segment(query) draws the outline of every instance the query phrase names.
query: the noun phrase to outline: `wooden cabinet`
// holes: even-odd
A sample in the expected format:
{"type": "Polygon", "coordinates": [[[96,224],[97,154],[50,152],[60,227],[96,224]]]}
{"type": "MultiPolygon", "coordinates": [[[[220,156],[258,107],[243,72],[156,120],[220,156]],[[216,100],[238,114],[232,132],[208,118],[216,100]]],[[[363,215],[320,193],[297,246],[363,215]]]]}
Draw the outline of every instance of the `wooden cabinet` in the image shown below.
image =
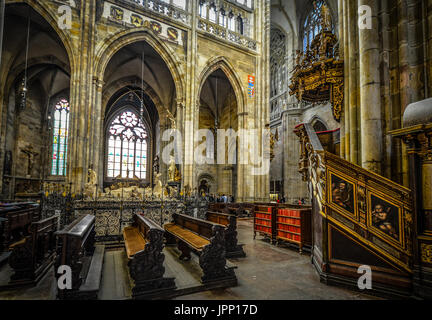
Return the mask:
{"type": "Polygon", "coordinates": [[[287,207],[285,208],[278,208],[276,215],[276,238],[278,242],[281,241],[287,242],[297,245],[302,253],[304,246],[312,246],[311,226],[311,208],[301,208],[287,207]]]}
{"type": "Polygon", "coordinates": [[[268,205],[256,205],[254,212],[254,240],[257,233],[265,237],[270,239],[272,243],[276,240],[276,207],[268,205]]]}

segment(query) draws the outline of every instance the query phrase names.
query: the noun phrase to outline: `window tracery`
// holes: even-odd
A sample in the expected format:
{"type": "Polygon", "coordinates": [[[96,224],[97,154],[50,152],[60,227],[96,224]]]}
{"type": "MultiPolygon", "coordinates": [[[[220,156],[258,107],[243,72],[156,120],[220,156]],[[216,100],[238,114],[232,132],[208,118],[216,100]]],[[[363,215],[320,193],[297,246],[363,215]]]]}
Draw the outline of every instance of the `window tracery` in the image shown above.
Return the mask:
{"type": "Polygon", "coordinates": [[[107,178],[113,178],[120,177],[124,179],[131,179],[136,176],[140,179],[146,179],[147,175],[148,134],[143,122],[133,111],[125,111],[114,118],[108,130],[107,166],[107,178]]]}

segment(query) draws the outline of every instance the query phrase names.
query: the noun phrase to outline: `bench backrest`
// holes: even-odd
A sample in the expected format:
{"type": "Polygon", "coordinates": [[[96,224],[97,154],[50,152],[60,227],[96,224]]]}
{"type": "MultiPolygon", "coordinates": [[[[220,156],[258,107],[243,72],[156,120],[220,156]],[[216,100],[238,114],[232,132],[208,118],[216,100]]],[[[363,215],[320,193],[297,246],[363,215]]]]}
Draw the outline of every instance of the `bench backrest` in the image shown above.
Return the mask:
{"type": "Polygon", "coordinates": [[[30,234],[20,241],[11,245],[12,252],[9,261],[10,266],[14,269],[20,269],[25,264],[29,268],[36,268],[36,264],[42,264],[48,255],[46,254],[54,252],[55,246],[55,233],[57,229],[58,221],[58,216],[54,216],[43,220],[32,223],[29,229],[30,234]]]}
{"type": "Polygon", "coordinates": [[[209,221],[204,220],[185,215],[181,214],[173,213],[173,219],[175,224],[192,231],[206,239],[210,240],[213,235],[213,226],[220,226],[224,227],[223,225],[209,221]]]}
{"type": "Polygon", "coordinates": [[[143,235],[144,239],[149,240],[149,238],[150,232],[154,231],[164,233],[164,229],[163,229],[158,225],[151,220],[139,214],[135,213],[133,218],[134,220],[133,226],[135,226],[140,232],[143,235]]]}
{"type": "Polygon", "coordinates": [[[92,245],[94,245],[94,238],[95,216],[91,215],[86,215],[77,219],[73,222],[60,231],[56,232],[58,243],[58,252],[60,248],[61,260],[62,264],[68,264],[72,256],[85,249],[91,249],[92,245]]]}
{"type": "Polygon", "coordinates": [[[212,211],[218,211],[223,210],[226,206],[228,204],[224,203],[210,203],[209,208],[212,211]]]}
{"type": "Polygon", "coordinates": [[[8,247],[11,244],[20,240],[24,237],[28,235],[28,229],[33,221],[38,217],[39,208],[39,204],[30,202],[28,203],[24,203],[2,204],[0,207],[0,217],[4,219],[3,224],[3,239],[4,243],[0,243],[0,246],[4,249],[8,247]]]}
{"type": "Polygon", "coordinates": [[[227,226],[230,224],[230,220],[234,218],[235,220],[235,216],[228,214],[217,212],[208,212],[210,211],[206,212],[206,219],[209,221],[220,224],[226,226],[227,226]]]}

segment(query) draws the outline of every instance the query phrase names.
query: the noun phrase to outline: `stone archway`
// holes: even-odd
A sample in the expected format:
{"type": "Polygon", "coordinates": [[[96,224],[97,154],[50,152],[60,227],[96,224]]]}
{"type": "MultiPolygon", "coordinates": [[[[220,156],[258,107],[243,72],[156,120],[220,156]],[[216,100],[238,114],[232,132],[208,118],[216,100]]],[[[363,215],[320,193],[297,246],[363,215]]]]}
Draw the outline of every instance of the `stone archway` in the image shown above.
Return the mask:
{"type": "Polygon", "coordinates": [[[185,98],[183,81],[184,77],[184,73],[179,67],[180,63],[174,52],[162,41],[153,35],[149,30],[137,29],[133,29],[131,30],[123,31],[118,33],[112,37],[97,51],[96,55],[95,68],[98,79],[103,79],[106,67],[113,56],[123,48],[130,44],[143,41],[153,48],[161,57],[170,71],[173,80],[175,84],[177,100],[182,104],[185,98]]]}
{"type": "Polygon", "coordinates": [[[197,180],[198,190],[201,193],[199,194],[203,193],[200,191],[204,191],[207,194],[212,194],[216,193],[217,190],[216,189],[215,180],[213,176],[208,174],[201,174],[198,178],[197,180]],[[205,189],[205,190],[202,189],[206,188],[205,189]]]}
{"type": "Polygon", "coordinates": [[[199,87],[196,96],[198,102],[201,95],[202,89],[207,78],[213,73],[219,69],[223,71],[230,83],[234,90],[237,102],[238,109],[238,113],[242,113],[245,112],[246,93],[241,84],[240,78],[235,71],[231,63],[224,57],[219,56],[209,60],[198,78],[199,87]]]}
{"type": "Polygon", "coordinates": [[[215,188],[214,193],[229,194],[237,195],[239,179],[238,180],[239,160],[238,151],[239,146],[237,140],[231,140],[225,153],[225,163],[223,164],[216,161],[218,159],[216,146],[219,145],[217,134],[221,129],[238,135],[239,130],[245,127],[238,115],[245,110],[245,96],[239,79],[233,68],[229,62],[225,57],[218,57],[210,59],[198,79],[199,83],[197,100],[198,108],[198,119],[197,123],[199,129],[208,129],[213,133],[215,145],[213,152],[208,150],[212,145],[207,145],[207,158],[214,156],[214,162],[205,164],[195,165],[196,172],[206,172],[214,177],[215,188]]]}

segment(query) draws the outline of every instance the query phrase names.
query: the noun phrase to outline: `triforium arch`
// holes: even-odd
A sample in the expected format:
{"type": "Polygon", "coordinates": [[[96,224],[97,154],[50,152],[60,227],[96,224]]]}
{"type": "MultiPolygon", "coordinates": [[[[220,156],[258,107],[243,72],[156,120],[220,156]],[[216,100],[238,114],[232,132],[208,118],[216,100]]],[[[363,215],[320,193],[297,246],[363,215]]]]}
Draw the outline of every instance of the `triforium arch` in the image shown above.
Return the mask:
{"type": "Polygon", "coordinates": [[[184,93],[184,87],[182,79],[183,72],[177,67],[180,65],[179,60],[176,55],[167,45],[152,34],[151,31],[144,29],[134,29],[130,30],[124,31],[118,33],[105,42],[103,46],[97,50],[96,56],[97,58],[95,63],[96,67],[96,74],[98,79],[103,79],[106,67],[116,53],[128,45],[137,42],[145,42],[153,48],[160,56],[166,64],[170,72],[175,85],[177,101],[183,102],[185,94],[184,93]]]}

